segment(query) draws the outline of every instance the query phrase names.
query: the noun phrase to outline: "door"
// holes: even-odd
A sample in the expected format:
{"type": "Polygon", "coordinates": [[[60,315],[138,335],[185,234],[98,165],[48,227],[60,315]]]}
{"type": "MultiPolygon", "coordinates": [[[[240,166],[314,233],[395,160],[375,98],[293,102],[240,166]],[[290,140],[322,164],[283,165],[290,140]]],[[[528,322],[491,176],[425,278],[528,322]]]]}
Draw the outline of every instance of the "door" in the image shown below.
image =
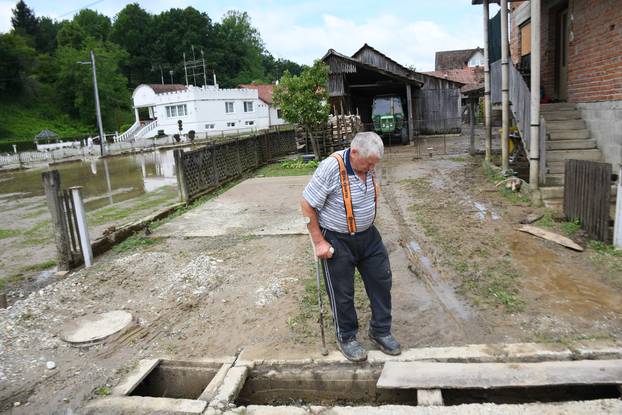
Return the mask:
{"type": "Polygon", "coordinates": [[[561,101],[567,101],[568,77],[568,51],[569,47],[568,30],[568,9],[566,8],[559,13],[558,24],[558,37],[557,35],[558,43],[557,47],[558,53],[558,72],[557,81],[558,99],[561,101]]]}

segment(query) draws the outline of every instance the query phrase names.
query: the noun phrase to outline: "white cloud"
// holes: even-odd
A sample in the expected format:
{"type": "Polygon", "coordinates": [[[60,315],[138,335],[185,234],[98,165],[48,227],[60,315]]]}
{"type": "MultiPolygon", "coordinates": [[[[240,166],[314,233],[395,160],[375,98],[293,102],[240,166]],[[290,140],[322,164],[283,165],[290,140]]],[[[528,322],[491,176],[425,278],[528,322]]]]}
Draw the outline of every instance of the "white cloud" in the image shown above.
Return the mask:
{"type": "Polygon", "coordinates": [[[359,23],[354,21],[328,14],[323,15],[320,24],[303,26],[295,23],[296,16],[286,11],[271,11],[252,10],[248,12],[253,17],[253,23],[259,30],[268,50],[275,56],[286,58],[302,63],[310,64],[313,60],[321,57],[330,48],[349,55],[353,53],[363,44],[367,43],[403,65],[414,65],[419,71],[434,70],[435,51],[469,48],[483,45],[481,16],[478,20],[476,15],[450,27],[431,21],[409,19],[399,16],[387,14],[368,19],[359,23]]]}
{"type": "Polygon", "coordinates": [[[0,33],[6,33],[12,29],[10,18],[12,17],[12,10],[15,6],[15,1],[0,1],[0,33]]]}

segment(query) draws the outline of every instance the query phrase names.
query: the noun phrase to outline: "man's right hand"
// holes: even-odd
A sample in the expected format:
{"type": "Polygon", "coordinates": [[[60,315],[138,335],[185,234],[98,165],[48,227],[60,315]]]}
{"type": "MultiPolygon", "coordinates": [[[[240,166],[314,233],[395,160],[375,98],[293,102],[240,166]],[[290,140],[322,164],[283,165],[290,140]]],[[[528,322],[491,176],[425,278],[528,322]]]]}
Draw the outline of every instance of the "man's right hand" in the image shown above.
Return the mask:
{"type": "Polygon", "coordinates": [[[315,255],[319,258],[324,259],[328,259],[332,258],[334,250],[332,246],[325,240],[323,240],[318,243],[314,245],[315,253],[315,255]]]}

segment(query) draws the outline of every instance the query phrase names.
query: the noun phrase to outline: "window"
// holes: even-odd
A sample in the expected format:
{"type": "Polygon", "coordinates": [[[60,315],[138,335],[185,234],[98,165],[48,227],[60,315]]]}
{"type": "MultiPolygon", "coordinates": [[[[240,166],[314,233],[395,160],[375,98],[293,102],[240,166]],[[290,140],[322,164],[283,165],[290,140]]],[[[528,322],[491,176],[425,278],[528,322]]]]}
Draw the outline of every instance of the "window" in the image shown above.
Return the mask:
{"type": "Polygon", "coordinates": [[[521,57],[527,55],[531,53],[531,28],[530,21],[520,27],[520,46],[521,50],[520,51],[521,57]]]}
{"type": "Polygon", "coordinates": [[[186,116],[187,114],[187,106],[186,104],[182,104],[180,105],[166,106],[166,113],[168,118],[170,118],[180,116],[186,116]]]}
{"type": "Polygon", "coordinates": [[[227,127],[235,127],[236,123],[234,122],[227,122],[227,127]]]}
{"type": "Polygon", "coordinates": [[[254,121],[245,121],[245,125],[250,126],[254,125],[254,121]]]}
{"type": "Polygon", "coordinates": [[[244,104],[244,112],[253,112],[253,102],[251,101],[245,101],[244,104]]]}
{"type": "Polygon", "coordinates": [[[225,102],[225,112],[228,113],[233,113],[234,111],[234,102],[225,102]]]}
{"type": "Polygon", "coordinates": [[[277,118],[283,119],[282,118],[282,111],[279,107],[277,110],[277,118]]]}
{"type": "Polygon", "coordinates": [[[215,124],[205,124],[205,129],[213,129],[215,128],[215,124]]]}

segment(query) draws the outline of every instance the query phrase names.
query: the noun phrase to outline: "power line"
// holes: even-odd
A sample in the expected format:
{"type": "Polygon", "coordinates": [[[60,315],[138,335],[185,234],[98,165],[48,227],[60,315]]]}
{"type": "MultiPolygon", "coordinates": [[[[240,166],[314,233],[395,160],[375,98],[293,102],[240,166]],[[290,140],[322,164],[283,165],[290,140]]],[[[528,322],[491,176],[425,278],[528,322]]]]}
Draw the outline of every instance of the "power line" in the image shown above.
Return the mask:
{"type": "Polygon", "coordinates": [[[60,18],[73,14],[81,10],[92,6],[100,3],[104,1],[105,0],[98,0],[71,11],[58,16],[60,18]]]}

